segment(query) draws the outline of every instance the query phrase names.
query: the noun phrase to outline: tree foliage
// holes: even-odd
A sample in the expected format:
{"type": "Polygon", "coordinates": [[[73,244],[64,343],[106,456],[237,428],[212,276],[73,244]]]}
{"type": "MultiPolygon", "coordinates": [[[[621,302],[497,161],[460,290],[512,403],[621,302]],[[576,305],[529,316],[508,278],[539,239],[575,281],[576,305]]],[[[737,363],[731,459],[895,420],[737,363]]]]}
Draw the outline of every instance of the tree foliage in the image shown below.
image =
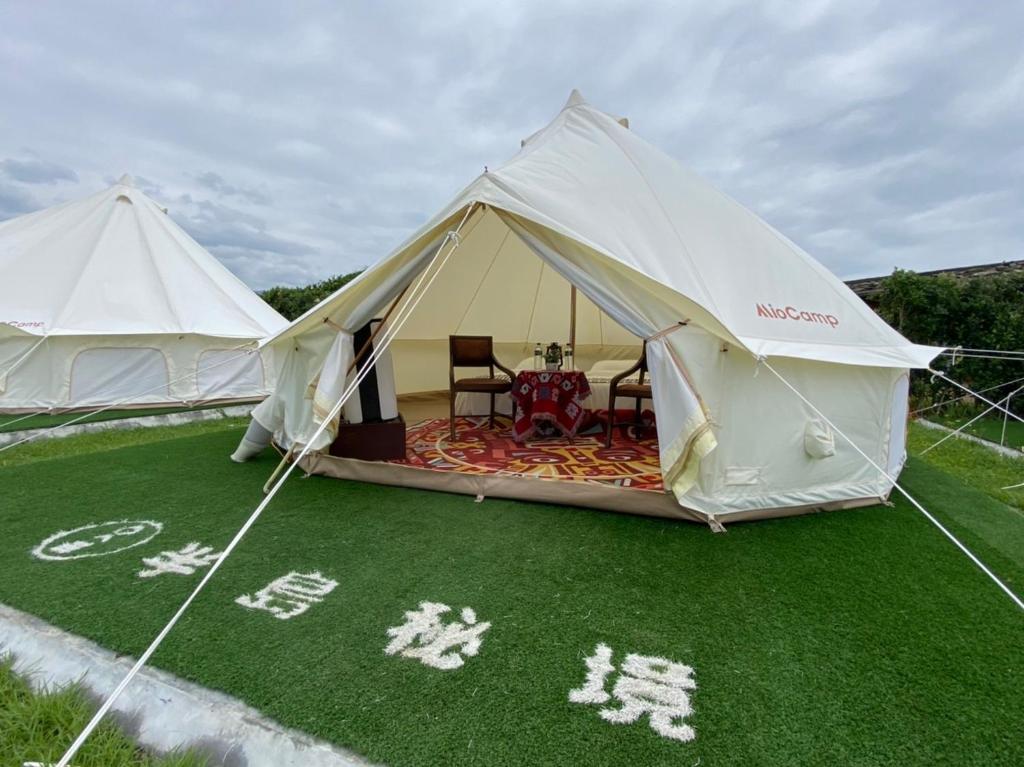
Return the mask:
{"type": "Polygon", "coordinates": [[[259,296],[283,316],[290,321],[295,319],[335,292],[362,272],[357,271],[332,277],[316,283],[301,287],[288,287],[280,286],[270,288],[261,292],[259,296]]]}
{"type": "MultiPolygon", "coordinates": [[[[970,349],[1024,351],[1024,274],[1016,273],[968,278],[945,275],[921,275],[908,271],[898,270],[882,282],[883,288],[876,309],[881,316],[910,341],[922,344],[970,349]]],[[[950,377],[977,391],[1024,377],[1024,361],[962,358],[950,369],[950,358],[946,357],[940,365],[950,370],[950,377]]],[[[913,393],[918,404],[956,397],[959,392],[940,381],[932,382],[925,373],[915,377],[913,393]]],[[[1024,411],[1024,391],[1012,402],[1016,411],[1024,411]]],[[[987,397],[991,399],[1008,394],[1014,387],[997,390],[987,397]]]]}

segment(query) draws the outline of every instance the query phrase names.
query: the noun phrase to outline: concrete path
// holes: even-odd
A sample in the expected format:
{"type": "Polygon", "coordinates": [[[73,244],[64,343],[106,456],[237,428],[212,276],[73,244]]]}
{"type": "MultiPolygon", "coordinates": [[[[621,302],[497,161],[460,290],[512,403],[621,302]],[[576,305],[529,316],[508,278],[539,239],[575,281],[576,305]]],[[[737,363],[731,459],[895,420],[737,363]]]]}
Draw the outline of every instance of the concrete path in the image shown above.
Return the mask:
{"type": "MultiPolygon", "coordinates": [[[[975,443],[1008,457],[1017,458],[1024,458],[1024,452],[989,441],[961,431],[955,435],[954,439],[962,439],[975,443]]],[[[947,433],[951,433],[956,430],[937,423],[919,418],[916,422],[927,428],[947,433]]]]}
{"type": "MultiPolygon", "coordinates": [[[[194,746],[209,755],[211,765],[230,767],[366,767],[370,764],[356,755],[275,722],[236,699],[177,678],[165,672],[147,667],[142,670],[120,697],[111,712],[124,728],[142,747],[161,753],[177,747],[194,746]]],[[[33,616],[0,603],[0,652],[14,654],[16,672],[29,676],[35,688],[65,684],[81,680],[86,690],[98,699],[107,697],[133,665],[134,659],[116,655],[90,641],[57,628],[33,616]]]]}

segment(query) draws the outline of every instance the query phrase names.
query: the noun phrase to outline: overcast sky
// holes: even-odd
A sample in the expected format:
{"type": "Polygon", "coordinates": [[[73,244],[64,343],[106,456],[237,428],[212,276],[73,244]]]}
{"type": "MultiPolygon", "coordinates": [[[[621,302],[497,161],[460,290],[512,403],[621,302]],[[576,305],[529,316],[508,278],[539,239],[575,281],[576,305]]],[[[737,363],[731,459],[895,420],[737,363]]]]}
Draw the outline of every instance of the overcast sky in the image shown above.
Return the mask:
{"type": "Polygon", "coordinates": [[[497,165],[556,114],[574,86],[597,108],[630,117],[631,128],[754,210],[842,277],[1024,258],[1024,5],[1019,2],[827,2],[673,2],[642,7],[636,2],[390,3],[62,2],[0,2],[0,220],[99,190],[127,171],[187,230],[252,287],[304,283],[371,264],[394,247],[487,165],[497,165]]]}

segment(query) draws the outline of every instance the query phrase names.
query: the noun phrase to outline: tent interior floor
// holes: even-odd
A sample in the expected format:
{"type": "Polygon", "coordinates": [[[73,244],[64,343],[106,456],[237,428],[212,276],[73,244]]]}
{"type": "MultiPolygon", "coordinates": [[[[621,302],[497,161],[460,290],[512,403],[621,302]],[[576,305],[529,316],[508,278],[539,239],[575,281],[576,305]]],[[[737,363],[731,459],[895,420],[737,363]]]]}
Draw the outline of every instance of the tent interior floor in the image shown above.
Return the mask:
{"type": "Polygon", "coordinates": [[[456,417],[456,441],[450,441],[447,395],[417,397],[400,399],[400,409],[407,423],[405,460],[368,461],[323,454],[307,458],[307,469],[316,474],[388,485],[412,487],[477,496],[522,499],[673,518],[695,518],[664,491],[656,433],[649,427],[638,431],[631,425],[616,428],[611,447],[605,447],[604,421],[595,419],[572,438],[555,436],[516,442],[512,439],[510,417],[498,414],[494,429],[490,428],[488,415],[456,417]]]}
{"type": "Polygon", "coordinates": [[[439,418],[447,418],[449,414],[449,395],[447,391],[436,391],[401,395],[397,397],[399,410],[408,424],[413,424],[430,419],[439,418]]]}

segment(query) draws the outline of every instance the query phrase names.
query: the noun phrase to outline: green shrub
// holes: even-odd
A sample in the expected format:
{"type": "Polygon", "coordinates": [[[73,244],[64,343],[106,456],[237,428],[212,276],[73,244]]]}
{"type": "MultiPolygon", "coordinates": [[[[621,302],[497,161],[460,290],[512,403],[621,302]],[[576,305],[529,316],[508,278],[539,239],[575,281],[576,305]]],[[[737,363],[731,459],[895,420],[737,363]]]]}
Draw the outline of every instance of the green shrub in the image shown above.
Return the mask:
{"type": "MultiPolygon", "coordinates": [[[[898,270],[884,280],[876,308],[881,317],[912,342],[929,345],[1011,351],[1024,350],[1024,273],[982,276],[970,278],[948,275],[920,275],[909,271],[898,270]]],[[[948,371],[951,377],[976,391],[1024,377],[1024,361],[963,358],[951,367],[949,357],[944,357],[935,364],[948,371]]],[[[986,406],[969,398],[961,398],[962,392],[937,378],[934,382],[928,373],[916,373],[912,380],[912,398],[916,408],[955,398],[961,413],[975,413],[986,406]]],[[[1010,403],[1015,412],[1024,413],[1024,391],[1010,403]]],[[[985,396],[993,400],[1012,391],[1012,387],[995,390],[985,396]]]]}
{"type": "Polygon", "coordinates": [[[300,316],[349,282],[362,272],[358,271],[339,275],[302,287],[273,287],[259,293],[265,301],[289,321],[293,320],[300,316]]]}

